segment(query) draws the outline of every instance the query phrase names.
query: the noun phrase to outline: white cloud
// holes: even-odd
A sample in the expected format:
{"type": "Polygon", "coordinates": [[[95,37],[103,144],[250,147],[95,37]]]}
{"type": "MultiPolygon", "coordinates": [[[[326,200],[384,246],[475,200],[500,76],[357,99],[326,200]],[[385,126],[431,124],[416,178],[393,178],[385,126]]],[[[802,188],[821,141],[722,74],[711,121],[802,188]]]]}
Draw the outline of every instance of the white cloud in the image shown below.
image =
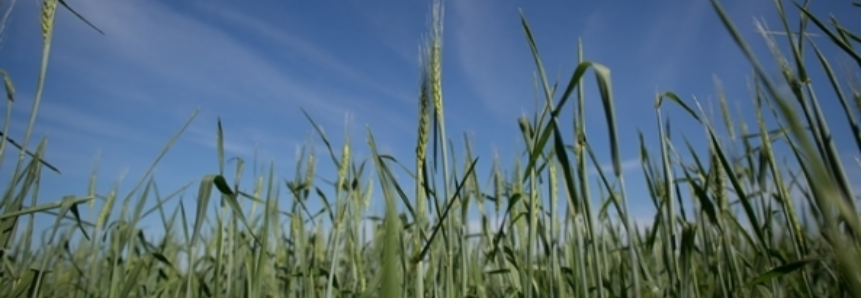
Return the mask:
{"type": "MultiPolygon", "coordinates": [[[[627,172],[631,170],[639,169],[641,165],[641,162],[639,158],[630,159],[624,160],[620,162],[620,168],[623,173],[627,172]]],[[[613,163],[605,163],[600,166],[602,172],[609,177],[614,175],[613,170],[613,163]]],[[[594,168],[590,168],[588,172],[590,175],[595,176],[600,173],[594,168]]]]}
{"type": "MultiPolygon", "coordinates": [[[[278,67],[279,63],[263,56],[259,49],[218,28],[155,2],[132,2],[101,1],[79,3],[79,10],[106,32],[106,36],[98,36],[81,30],[89,29],[63,30],[66,37],[61,37],[63,51],[55,51],[55,60],[88,75],[88,85],[117,101],[132,101],[150,111],[176,113],[181,110],[183,118],[196,106],[202,106],[204,110],[217,109],[223,113],[232,109],[268,116],[302,106],[323,115],[341,115],[348,108],[338,100],[351,100],[355,97],[345,95],[286,67],[278,67]]],[[[341,66],[328,55],[301,39],[282,37],[278,46],[298,48],[301,55],[318,64],[352,78],[362,78],[353,70],[341,66]]],[[[220,16],[256,29],[263,29],[267,36],[279,35],[264,24],[245,19],[241,16],[222,12],[220,16]]]]}
{"type": "MultiPolygon", "coordinates": [[[[459,70],[463,72],[473,92],[488,110],[499,119],[506,120],[516,117],[521,108],[532,107],[533,91],[530,63],[530,56],[522,56],[528,48],[523,42],[515,43],[511,37],[517,36],[508,31],[505,21],[517,25],[517,19],[511,17],[516,16],[508,11],[501,11],[493,1],[456,1],[446,8],[447,15],[451,14],[456,25],[450,29],[444,28],[444,32],[453,35],[452,42],[448,52],[455,56],[459,70]],[[530,72],[522,73],[521,69],[529,69],[530,72]]],[[[445,19],[447,25],[452,23],[445,19]]]]}
{"type": "Polygon", "coordinates": [[[212,6],[203,6],[204,10],[208,11],[233,24],[237,24],[265,37],[266,41],[273,42],[279,48],[295,50],[297,55],[312,61],[316,65],[329,70],[333,73],[344,77],[359,84],[371,87],[379,92],[399,100],[412,100],[413,95],[400,90],[395,90],[390,86],[359,72],[340,59],[334,56],[328,51],[286,30],[277,28],[252,16],[242,14],[232,9],[219,9],[212,6]]]}
{"type": "Polygon", "coordinates": [[[144,143],[150,142],[152,138],[140,128],[135,128],[123,123],[112,120],[107,117],[96,117],[92,114],[80,108],[66,104],[48,101],[44,101],[39,110],[39,116],[58,125],[51,127],[51,133],[57,134],[80,133],[87,136],[89,140],[102,139],[107,139],[133,141],[144,143]]]}
{"type": "MultiPolygon", "coordinates": [[[[74,8],[107,33],[102,37],[65,12],[59,15],[44,110],[40,119],[56,122],[65,130],[112,140],[150,142],[153,136],[160,136],[159,142],[175,132],[197,107],[202,109],[184,137],[211,148],[215,143],[215,117],[220,114],[224,124],[227,151],[250,157],[259,144],[260,157],[279,155],[284,148],[291,149],[301,141],[293,137],[298,126],[306,134],[312,128],[297,108],[304,107],[318,124],[339,134],[345,112],[355,111],[360,121],[373,122],[375,135],[385,145],[386,135],[413,133],[412,113],[398,112],[405,102],[414,100],[413,92],[387,86],[378,79],[374,79],[311,42],[247,15],[208,6],[204,9],[232,26],[257,32],[269,47],[260,47],[206,22],[157,2],[135,2],[97,1],[76,3],[74,8]],[[391,101],[355,96],[299,71],[261,52],[272,47],[291,51],[305,63],[369,88],[401,102],[392,105],[391,101]],[[65,90],[53,82],[75,86],[77,92],[70,104],[50,104],[67,98],[47,97],[51,90],[65,90]],[[174,126],[166,127],[164,118],[177,122],[174,126]]],[[[362,122],[354,135],[354,144],[364,143],[365,130],[362,122]]],[[[329,134],[334,146],[341,142],[340,135],[329,134]]]]}
{"type": "MultiPolygon", "coordinates": [[[[222,122],[222,132],[224,148],[228,158],[234,156],[246,159],[254,157],[256,152],[259,161],[266,161],[279,156],[285,156],[284,152],[280,152],[277,148],[283,149],[302,145],[306,142],[297,138],[291,134],[274,134],[278,129],[268,129],[264,130],[258,129],[251,125],[241,123],[227,122],[222,122]]],[[[202,123],[202,125],[193,125],[188,128],[185,138],[197,144],[214,150],[217,144],[216,131],[216,123],[202,123]]]]}

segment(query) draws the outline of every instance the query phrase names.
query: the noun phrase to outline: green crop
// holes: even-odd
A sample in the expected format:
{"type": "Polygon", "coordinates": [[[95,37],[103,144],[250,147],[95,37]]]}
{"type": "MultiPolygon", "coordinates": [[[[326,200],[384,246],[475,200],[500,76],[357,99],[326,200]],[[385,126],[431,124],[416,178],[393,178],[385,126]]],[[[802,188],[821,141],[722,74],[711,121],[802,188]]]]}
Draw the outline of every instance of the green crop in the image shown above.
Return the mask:
{"type": "Polygon", "coordinates": [[[41,97],[54,28],[54,13],[60,0],[44,0],[42,24],[44,43],[41,70],[28,126],[21,144],[9,138],[9,119],[15,98],[14,75],[2,70],[8,101],[0,154],[12,154],[5,141],[15,146],[19,154],[0,204],[0,297],[620,297],[861,297],[861,253],[858,236],[861,223],[845,166],[840,159],[828,124],[808,73],[813,67],[824,70],[829,81],[820,82],[842,105],[844,115],[828,115],[851,127],[853,140],[861,151],[861,129],[856,118],[861,107],[861,86],[841,75],[806,32],[811,25],[861,67],[861,57],[855,47],[861,39],[833,19],[826,21],[809,13],[804,5],[792,4],[802,17],[792,24],[781,1],[775,1],[785,34],[780,37],[789,50],[779,48],[777,36],[761,30],[782,75],[770,76],[716,0],[711,1],[715,12],[753,68],[751,97],[757,122],[749,126],[732,113],[718,83],[720,119],[710,119],[698,100],[684,100],[669,90],[654,95],[657,138],[618,139],[611,70],[598,62],[585,60],[581,45],[576,66],[567,82],[549,82],[526,16],[520,16],[526,41],[534,57],[541,108],[519,122],[525,160],[514,160],[514,169],[503,169],[499,158],[478,157],[468,144],[458,152],[446,134],[442,79],[442,6],[436,2],[421,62],[415,155],[401,160],[379,153],[370,128],[364,136],[372,157],[357,160],[348,137],[338,151],[308,113],[308,119],[324,143],[338,174],[328,186],[317,181],[315,172],[322,159],[310,150],[304,152],[284,195],[272,170],[248,183],[240,181],[245,166],[240,159],[233,172],[226,170],[221,122],[216,129],[219,172],[202,176],[194,207],[182,204],[172,213],[163,207],[187,187],[165,196],[159,194],[150,172],[186,127],[180,129],[126,197],[115,190],[103,195],[95,192],[95,172],[87,195],[66,197],[55,203],[36,205],[43,167],[60,172],[43,158],[45,139],[32,151],[27,150],[41,97]],[[657,211],[650,226],[639,226],[632,218],[619,147],[638,146],[646,190],[657,211]],[[669,109],[700,124],[706,143],[673,140],[669,135],[669,109]],[[607,135],[587,136],[585,102],[602,104],[607,135]],[[56,221],[43,244],[32,240],[34,214],[53,214],[56,221]],[[156,217],[166,231],[162,239],[148,239],[138,225],[146,217],[156,217]],[[608,141],[612,167],[602,168],[592,145],[608,141]],[[103,198],[103,209],[91,219],[82,218],[81,207],[103,198]],[[369,202],[380,197],[386,206],[382,217],[371,216],[369,202]],[[492,165],[486,182],[477,174],[480,160],[492,165]],[[405,180],[396,178],[393,168],[403,168],[411,175],[405,180]],[[600,98],[585,98],[586,87],[597,88],[600,98]],[[216,215],[208,211],[214,197],[220,206],[216,215]],[[572,113],[573,123],[560,122],[563,113],[572,113]],[[778,91],[780,85],[790,85],[790,93],[778,91]],[[785,160],[776,153],[782,149],[789,153],[785,160]],[[121,204],[120,214],[114,214],[114,204],[121,204]],[[804,60],[806,51],[817,59],[804,60]],[[186,210],[197,216],[187,220],[186,210]],[[479,228],[468,228],[477,219],[479,228]],[[156,202],[147,210],[144,202],[156,202]]]}

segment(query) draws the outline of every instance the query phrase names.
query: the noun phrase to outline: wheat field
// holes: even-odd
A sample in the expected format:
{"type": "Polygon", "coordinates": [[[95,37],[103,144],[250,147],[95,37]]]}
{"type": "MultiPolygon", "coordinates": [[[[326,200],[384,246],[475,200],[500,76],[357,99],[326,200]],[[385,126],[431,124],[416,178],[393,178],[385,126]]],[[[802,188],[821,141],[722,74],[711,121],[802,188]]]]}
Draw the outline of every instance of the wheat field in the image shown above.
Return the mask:
{"type": "MultiPolygon", "coordinates": [[[[2,70],[8,101],[0,154],[18,154],[17,163],[1,165],[11,173],[0,207],[0,297],[626,297],[861,297],[861,240],[857,239],[861,224],[847,168],[861,165],[841,163],[826,118],[836,118],[856,133],[848,136],[861,148],[858,117],[861,107],[861,84],[840,70],[861,68],[860,37],[835,20],[809,14],[803,5],[774,2],[785,31],[799,34],[761,35],[773,51],[771,57],[756,57],[717,1],[712,7],[752,67],[751,99],[758,121],[747,125],[732,114],[727,98],[718,97],[721,118],[711,119],[697,100],[683,98],[669,91],[654,94],[654,118],[660,138],[618,139],[610,68],[581,55],[568,80],[553,83],[548,79],[525,14],[521,16],[524,40],[532,50],[543,108],[517,120],[524,145],[512,169],[502,169],[500,160],[477,155],[469,148],[448,146],[442,82],[442,5],[435,2],[424,48],[416,112],[415,156],[396,157],[380,154],[370,128],[363,139],[372,157],[357,160],[348,139],[339,147],[310,118],[329,156],[304,152],[285,188],[272,171],[249,182],[239,180],[245,163],[226,169],[221,122],[214,124],[220,173],[202,174],[194,203],[171,211],[162,206],[176,196],[156,196],[148,171],[129,194],[91,192],[40,206],[28,203],[38,192],[40,174],[58,170],[43,158],[45,139],[32,151],[26,150],[40,102],[57,9],[67,8],[61,0],[44,0],[42,11],[43,55],[41,73],[25,137],[19,141],[8,134],[12,104],[31,100],[15,98],[14,74],[2,70]],[[647,227],[633,220],[628,207],[629,196],[618,151],[621,146],[639,146],[641,171],[657,213],[647,227]],[[667,136],[669,111],[699,123],[708,142],[691,143],[667,136]],[[601,103],[607,135],[588,135],[585,118],[585,103],[601,103]],[[816,40],[840,47],[854,64],[838,67],[819,51],[816,40]],[[39,243],[32,224],[34,214],[53,214],[56,221],[39,243]],[[818,89],[836,93],[836,98],[818,97],[806,73],[815,67],[826,71],[829,81],[816,81],[818,89]],[[148,239],[138,224],[146,217],[163,224],[164,238],[148,239]],[[612,168],[601,168],[591,144],[610,142],[612,168]],[[315,169],[329,161],[339,170],[329,185],[316,178],[315,169]],[[823,115],[819,101],[840,100],[844,115],[823,115]],[[762,66],[759,59],[774,59],[780,67],[781,77],[762,66]],[[93,200],[104,200],[103,209],[90,211],[94,218],[81,216],[93,200]],[[477,160],[492,164],[490,177],[479,177],[477,160]],[[371,214],[371,199],[385,204],[385,214],[371,214]],[[807,39],[804,30],[815,28],[826,38],[807,39]],[[584,87],[599,89],[600,98],[585,98],[584,87]],[[394,168],[409,170],[409,178],[395,178],[394,168]],[[803,17],[790,21],[784,11],[798,10],[803,17]],[[567,112],[578,120],[572,123],[558,121],[567,112]],[[780,83],[792,86],[789,95],[778,90],[780,83]],[[476,213],[481,226],[468,227],[476,213]],[[597,172],[600,182],[589,181],[591,171],[597,172]],[[802,59],[811,51],[817,59],[802,59]]],[[[181,135],[184,127],[165,145],[162,156],[181,135]]]]}

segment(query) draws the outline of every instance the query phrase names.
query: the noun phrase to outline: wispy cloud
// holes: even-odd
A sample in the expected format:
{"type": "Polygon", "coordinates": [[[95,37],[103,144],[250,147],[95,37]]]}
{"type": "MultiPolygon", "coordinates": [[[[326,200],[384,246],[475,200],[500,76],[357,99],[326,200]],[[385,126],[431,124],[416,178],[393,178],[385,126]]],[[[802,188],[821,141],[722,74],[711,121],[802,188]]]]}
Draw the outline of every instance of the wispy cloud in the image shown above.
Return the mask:
{"type": "Polygon", "coordinates": [[[286,54],[302,58],[336,76],[341,76],[362,85],[367,86],[394,99],[401,100],[412,100],[412,94],[389,84],[382,83],[378,78],[374,78],[361,73],[344,60],[336,57],[328,50],[315,45],[283,28],[278,28],[251,15],[243,14],[232,9],[210,6],[202,6],[204,10],[222,18],[227,23],[248,29],[248,33],[256,33],[263,37],[262,39],[273,44],[275,48],[293,50],[286,54]]]}
{"type": "MultiPolygon", "coordinates": [[[[58,59],[74,59],[90,65],[81,65],[88,69],[101,69],[107,59],[120,65],[114,65],[134,74],[118,74],[118,79],[135,80],[148,75],[151,79],[143,79],[156,86],[136,86],[142,88],[172,89],[186,94],[195,94],[194,98],[184,98],[180,101],[207,104],[218,101],[228,104],[259,107],[263,109],[285,107],[283,103],[301,100],[303,105],[312,105],[329,109],[336,109],[317,99],[325,95],[302,82],[295,75],[278,68],[248,45],[222,31],[173,10],[156,2],[106,2],[82,4],[81,10],[101,12],[94,15],[93,20],[106,28],[107,37],[86,38],[90,46],[80,45],[77,51],[69,51],[74,57],[64,56],[58,52],[58,59]],[[107,55],[100,57],[80,57],[83,51],[97,51],[107,55]]],[[[152,104],[157,103],[160,98],[152,98],[152,104]]]]}
{"type": "Polygon", "coordinates": [[[148,134],[142,126],[134,127],[106,115],[95,115],[87,112],[84,108],[62,103],[52,102],[44,102],[39,109],[39,115],[46,120],[45,124],[51,126],[51,132],[58,135],[62,135],[72,133],[78,133],[86,139],[80,140],[83,142],[93,141],[101,139],[109,139],[115,141],[122,141],[142,144],[152,142],[154,138],[149,132],[148,134]]]}
{"type": "MultiPolygon", "coordinates": [[[[244,14],[217,7],[207,7],[202,11],[214,16],[234,31],[229,31],[157,2],[125,2],[99,1],[82,3],[78,9],[106,31],[106,36],[91,35],[79,28],[58,37],[64,51],[55,53],[55,67],[86,73],[86,77],[74,82],[95,96],[76,102],[80,106],[97,106],[103,109],[81,109],[74,117],[85,120],[76,125],[117,129],[124,126],[100,118],[99,113],[114,114],[125,121],[149,121],[148,127],[163,123],[153,120],[167,116],[181,124],[197,106],[203,108],[196,124],[191,127],[191,137],[198,143],[211,147],[214,142],[214,125],[217,114],[238,133],[227,141],[228,151],[243,155],[252,154],[256,145],[273,154],[300,142],[294,137],[298,126],[302,133],[310,130],[310,125],[297,109],[304,107],[319,124],[331,130],[342,127],[343,115],[351,111],[361,116],[358,120],[372,124],[375,133],[389,135],[413,132],[412,113],[403,113],[402,105],[415,99],[408,88],[398,88],[363,73],[325,49],[290,32],[244,14]],[[384,95],[389,100],[379,100],[365,92],[357,94],[337,88],[327,81],[327,76],[341,78],[384,95]],[[293,57],[286,61],[270,53],[281,50],[290,52],[293,57]],[[244,34],[230,34],[237,29],[247,31],[258,42],[249,43],[244,34]],[[391,100],[400,101],[400,105],[393,105],[391,100]]],[[[47,116],[58,119],[66,117],[58,112],[47,116]]],[[[364,136],[364,125],[356,125],[360,132],[364,136]]]]}
{"type": "MultiPolygon", "coordinates": [[[[137,104],[142,112],[160,115],[182,111],[177,117],[187,117],[187,113],[198,106],[211,110],[243,112],[234,115],[256,114],[262,119],[272,118],[300,107],[315,111],[318,117],[337,116],[321,121],[336,120],[348,109],[383,107],[363,96],[343,93],[322,81],[303,75],[295,65],[286,64],[263,51],[261,47],[255,47],[224,30],[156,2],[118,2],[108,1],[104,3],[82,3],[80,10],[91,13],[94,22],[105,28],[107,36],[92,36],[82,33],[66,38],[65,51],[56,53],[56,60],[60,63],[88,74],[87,86],[96,90],[104,97],[130,104],[137,104]],[[374,104],[357,105],[356,100],[374,104]],[[110,63],[112,68],[106,68],[104,63],[110,63]]],[[[261,32],[264,39],[281,36],[273,40],[274,48],[291,49],[307,60],[302,63],[324,68],[328,72],[355,80],[360,84],[371,84],[394,98],[404,98],[404,94],[387,89],[384,85],[369,79],[335,59],[331,55],[307,42],[242,15],[213,9],[230,24],[237,24],[261,32]]]]}
{"type": "MultiPolygon", "coordinates": [[[[296,132],[289,134],[285,133],[277,134],[277,129],[272,130],[268,129],[260,129],[256,128],[252,125],[244,125],[241,123],[231,123],[229,122],[222,125],[223,142],[225,151],[229,155],[244,158],[251,158],[256,156],[262,160],[269,160],[279,156],[291,156],[285,152],[279,152],[279,149],[284,149],[303,144],[303,140],[296,138],[296,132]]],[[[216,127],[215,123],[206,123],[206,125],[195,125],[189,127],[187,138],[194,143],[214,151],[217,145],[216,134],[216,127]]]]}
{"type": "MultiPolygon", "coordinates": [[[[635,158],[631,159],[623,160],[620,163],[620,169],[623,173],[640,168],[641,162],[639,158],[635,158]]],[[[606,175],[613,175],[613,171],[614,171],[612,163],[605,163],[600,166],[601,171],[606,175]]],[[[600,173],[594,168],[589,168],[589,175],[597,175],[600,173]]]]}
{"type": "Polygon", "coordinates": [[[519,36],[513,34],[506,22],[517,25],[514,12],[501,9],[494,1],[456,1],[447,6],[449,12],[446,17],[450,29],[446,30],[454,37],[450,46],[453,52],[458,70],[463,72],[471,92],[476,97],[482,108],[488,110],[500,120],[515,119],[522,108],[531,108],[533,104],[532,80],[529,65],[529,56],[525,44],[515,42],[514,38],[519,36]]]}

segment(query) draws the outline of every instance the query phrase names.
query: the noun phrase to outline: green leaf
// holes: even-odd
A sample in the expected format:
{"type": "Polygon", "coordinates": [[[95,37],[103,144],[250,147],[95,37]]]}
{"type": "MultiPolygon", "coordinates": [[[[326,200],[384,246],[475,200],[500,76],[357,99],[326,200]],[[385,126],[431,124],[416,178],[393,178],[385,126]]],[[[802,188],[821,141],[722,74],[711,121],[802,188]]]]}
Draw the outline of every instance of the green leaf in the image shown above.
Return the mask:
{"type": "Polygon", "coordinates": [[[774,268],[764,273],[749,281],[745,285],[745,287],[749,287],[758,284],[780,277],[784,276],[802,268],[804,266],[810,263],[813,263],[819,261],[816,259],[806,259],[797,261],[784,264],[780,266],[774,268]]]}
{"type": "Polygon", "coordinates": [[[5,70],[1,69],[0,70],[0,74],[2,74],[4,78],[4,83],[6,91],[7,97],[7,98],[10,102],[14,102],[14,97],[15,89],[10,76],[5,70]]]}
{"type": "Polygon", "coordinates": [[[197,210],[190,242],[190,246],[194,247],[198,239],[203,222],[205,218],[206,208],[209,202],[212,191],[213,180],[214,182],[216,175],[207,175],[201,181],[199,189],[196,208],[197,210]]]}
{"type": "Polygon", "coordinates": [[[221,175],[217,175],[216,177],[215,175],[213,182],[219,191],[223,194],[229,196],[234,196],[234,194],[227,183],[225,178],[221,175]]]}

